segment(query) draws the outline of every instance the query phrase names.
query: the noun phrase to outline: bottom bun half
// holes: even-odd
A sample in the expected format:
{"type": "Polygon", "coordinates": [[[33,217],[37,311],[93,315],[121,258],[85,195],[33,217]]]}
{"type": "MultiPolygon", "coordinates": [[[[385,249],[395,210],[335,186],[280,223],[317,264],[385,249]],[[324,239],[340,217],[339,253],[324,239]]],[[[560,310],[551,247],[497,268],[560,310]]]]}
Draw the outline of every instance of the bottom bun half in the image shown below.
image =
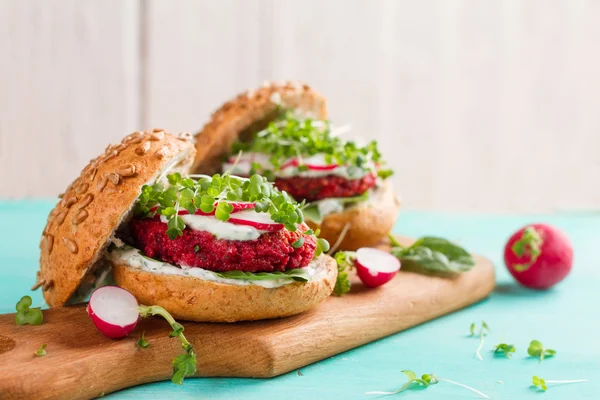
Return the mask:
{"type": "Polygon", "coordinates": [[[208,281],[194,277],[163,274],[150,272],[121,263],[112,262],[113,272],[117,285],[131,292],[142,305],[158,305],[164,308],[177,319],[202,322],[230,322],[269,319],[290,316],[304,312],[322,302],[331,295],[337,278],[337,266],[334,259],[325,254],[316,259],[317,267],[324,271],[318,278],[307,282],[295,282],[274,288],[266,288],[256,285],[239,286],[208,281]]]}
{"type": "Polygon", "coordinates": [[[338,241],[343,234],[341,241],[337,246],[337,250],[353,251],[363,247],[373,247],[390,233],[398,216],[400,205],[400,200],[396,195],[391,184],[387,182],[373,192],[369,201],[359,203],[343,211],[327,215],[320,224],[307,219],[307,224],[313,229],[321,229],[319,236],[326,239],[333,247],[338,241]]]}

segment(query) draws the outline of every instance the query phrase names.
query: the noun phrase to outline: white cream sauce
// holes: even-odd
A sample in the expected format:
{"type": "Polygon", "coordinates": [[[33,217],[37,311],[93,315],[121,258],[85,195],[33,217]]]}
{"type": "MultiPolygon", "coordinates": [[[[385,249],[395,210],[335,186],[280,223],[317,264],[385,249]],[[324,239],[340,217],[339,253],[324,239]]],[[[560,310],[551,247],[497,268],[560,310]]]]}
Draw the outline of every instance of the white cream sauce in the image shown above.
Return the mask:
{"type": "MultiPolygon", "coordinates": [[[[292,278],[284,278],[268,280],[258,280],[230,279],[221,277],[215,272],[199,268],[190,268],[186,266],[178,267],[174,265],[142,256],[138,249],[128,246],[114,249],[105,256],[114,263],[127,264],[132,268],[136,268],[151,273],[192,277],[203,280],[232,285],[244,286],[255,285],[267,288],[274,288],[295,282],[292,278]]],[[[321,279],[324,275],[327,272],[313,260],[306,268],[309,276],[309,280],[321,279]]]]}
{"type": "MultiPolygon", "coordinates": [[[[215,216],[189,215],[180,216],[187,227],[193,230],[204,231],[210,232],[219,239],[242,241],[249,241],[258,239],[266,231],[260,230],[254,227],[246,225],[241,225],[220,221],[215,216]]],[[[254,209],[250,209],[231,214],[231,218],[236,218],[259,223],[271,224],[275,224],[268,213],[257,213],[254,209]]],[[[161,215],[161,221],[166,223],[167,219],[161,215]]]]}

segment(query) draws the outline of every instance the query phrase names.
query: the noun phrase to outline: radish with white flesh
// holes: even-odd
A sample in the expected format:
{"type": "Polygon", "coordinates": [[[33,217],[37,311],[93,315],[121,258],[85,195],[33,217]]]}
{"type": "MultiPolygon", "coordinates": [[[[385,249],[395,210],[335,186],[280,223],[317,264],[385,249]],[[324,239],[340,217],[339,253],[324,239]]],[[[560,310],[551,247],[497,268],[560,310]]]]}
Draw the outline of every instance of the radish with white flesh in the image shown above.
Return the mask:
{"type": "Polygon", "coordinates": [[[361,248],[356,251],[356,259],[355,263],[358,276],[365,286],[374,288],[382,285],[392,280],[400,269],[401,265],[398,259],[387,252],[373,248],[361,248]]]}
{"type": "Polygon", "coordinates": [[[193,348],[183,333],[184,327],[175,321],[173,317],[163,308],[159,306],[149,306],[139,305],[134,296],[128,291],[116,286],[105,286],[97,289],[92,293],[87,307],[87,311],[98,331],[108,337],[114,339],[123,338],[133,331],[140,318],[159,315],[168,321],[173,330],[168,337],[176,337],[181,341],[185,354],[181,354],[175,357],[172,363],[173,369],[172,383],[181,384],[186,376],[193,375],[196,371],[196,356],[193,348]]]}
{"type": "Polygon", "coordinates": [[[524,227],[512,235],[506,244],[504,251],[504,261],[511,275],[523,286],[535,289],[547,289],[562,281],[571,271],[573,260],[573,248],[567,236],[555,227],[545,224],[532,224],[524,227]]]}
{"type": "Polygon", "coordinates": [[[121,288],[114,286],[106,286],[95,290],[91,296],[87,307],[87,311],[97,329],[104,335],[110,338],[121,338],[128,335],[135,327],[140,317],[138,309],[138,303],[134,296],[129,292],[121,288]]]}
{"type": "Polygon", "coordinates": [[[284,228],[284,224],[274,222],[268,213],[259,213],[253,210],[243,210],[238,213],[234,216],[232,215],[227,222],[239,225],[244,225],[251,226],[259,230],[271,232],[282,230],[284,228]]]}

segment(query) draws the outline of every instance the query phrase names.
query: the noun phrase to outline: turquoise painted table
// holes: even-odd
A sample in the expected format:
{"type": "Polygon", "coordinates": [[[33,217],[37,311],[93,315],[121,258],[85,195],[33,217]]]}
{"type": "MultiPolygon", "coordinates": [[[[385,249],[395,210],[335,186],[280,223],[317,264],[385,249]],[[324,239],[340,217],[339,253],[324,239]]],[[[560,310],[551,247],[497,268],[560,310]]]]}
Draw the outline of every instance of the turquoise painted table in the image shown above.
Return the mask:
{"type": "MultiPolygon", "coordinates": [[[[205,378],[187,379],[181,387],[165,382],[132,388],[105,397],[112,399],[208,398],[213,399],[375,399],[382,398],[449,399],[479,398],[467,390],[443,382],[424,390],[414,390],[394,396],[364,395],[368,391],[389,391],[400,387],[405,381],[401,369],[411,369],[419,373],[434,372],[439,376],[473,386],[495,399],[600,399],[600,345],[597,340],[600,323],[597,305],[600,300],[600,259],[597,254],[600,243],[600,213],[508,216],[480,215],[457,215],[416,212],[404,212],[399,219],[394,231],[411,236],[430,234],[440,235],[457,241],[472,251],[489,257],[496,265],[497,289],[487,300],[458,312],[301,369],[301,373],[294,372],[272,379],[241,379],[205,378]],[[502,260],[503,245],[508,236],[522,225],[539,221],[555,224],[570,236],[575,248],[575,265],[570,277],[548,292],[534,292],[519,287],[505,270],[502,260]],[[468,337],[469,325],[485,319],[492,331],[485,341],[482,362],[474,356],[479,340],[468,337]],[[544,394],[529,386],[533,374],[549,379],[590,379],[585,383],[553,386],[544,394]],[[545,345],[558,351],[556,356],[541,363],[527,356],[526,349],[531,339],[538,339],[545,345]],[[514,344],[518,350],[511,359],[493,357],[490,347],[502,341],[514,344]]],[[[0,313],[13,312],[15,303],[23,295],[28,294],[38,267],[38,242],[48,213],[53,205],[51,201],[0,202],[0,313]]],[[[40,292],[34,292],[34,304],[42,303],[40,292]]]]}

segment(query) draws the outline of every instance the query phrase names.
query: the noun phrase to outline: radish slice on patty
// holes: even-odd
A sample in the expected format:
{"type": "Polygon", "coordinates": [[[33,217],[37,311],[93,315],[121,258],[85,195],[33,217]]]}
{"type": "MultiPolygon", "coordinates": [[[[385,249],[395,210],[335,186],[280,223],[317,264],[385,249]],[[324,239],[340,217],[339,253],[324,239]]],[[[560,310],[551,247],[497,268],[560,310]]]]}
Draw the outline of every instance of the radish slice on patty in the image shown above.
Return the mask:
{"type": "Polygon", "coordinates": [[[387,252],[373,248],[361,248],[356,251],[356,263],[357,274],[365,286],[372,287],[378,287],[388,282],[393,278],[401,268],[400,261],[395,257],[387,252]]]}
{"type": "Polygon", "coordinates": [[[274,222],[268,213],[259,213],[253,210],[245,210],[231,216],[227,222],[234,224],[240,225],[244,225],[253,227],[259,230],[271,232],[282,230],[284,228],[284,224],[274,222]]]}
{"type": "Polygon", "coordinates": [[[87,306],[87,311],[97,329],[104,335],[110,338],[120,338],[129,334],[135,327],[140,317],[138,307],[138,303],[134,296],[129,292],[117,286],[104,286],[94,291],[87,306]]]}

